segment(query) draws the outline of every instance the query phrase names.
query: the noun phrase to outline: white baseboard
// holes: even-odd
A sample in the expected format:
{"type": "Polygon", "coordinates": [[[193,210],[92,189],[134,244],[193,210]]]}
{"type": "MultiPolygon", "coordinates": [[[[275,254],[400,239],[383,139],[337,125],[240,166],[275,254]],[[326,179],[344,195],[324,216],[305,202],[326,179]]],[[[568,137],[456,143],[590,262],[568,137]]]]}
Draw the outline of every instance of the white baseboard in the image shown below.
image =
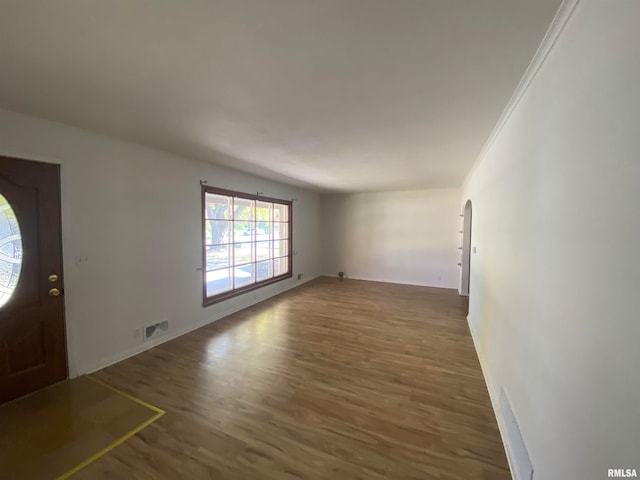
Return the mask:
{"type": "MultiPolygon", "coordinates": [[[[454,290],[458,287],[454,286],[429,284],[427,283],[407,283],[409,282],[394,279],[390,279],[373,277],[346,276],[345,276],[345,279],[357,280],[375,282],[396,284],[401,285],[422,286],[426,287],[446,289],[450,290],[454,290]]],[[[324,273],[319,276],[327,277],[338,278],[335,273],[324,273]]]]}
{"type": "Polygon", "coordinates": [[[494,413],[495,414],[501,438],[513,480],[520,480],[517,476],[515,467],[512,463],[511,457],[509,453],[512,450],[508,442],[506,423],[499,408],[499,388],[494,388],[492,383],[488,374],[488,368],[485,363],[479,344],[477,337],[479,332],[474,329],[473,323],[467,315],[467,321],[476,352],[487,388],[494,413]]]}

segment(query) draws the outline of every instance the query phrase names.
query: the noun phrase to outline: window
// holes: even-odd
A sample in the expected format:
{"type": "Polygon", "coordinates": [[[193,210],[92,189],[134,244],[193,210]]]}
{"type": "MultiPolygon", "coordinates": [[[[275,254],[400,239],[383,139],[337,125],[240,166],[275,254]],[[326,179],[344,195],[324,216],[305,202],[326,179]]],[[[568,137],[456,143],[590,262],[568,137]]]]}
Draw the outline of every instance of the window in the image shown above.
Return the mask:
{"type": "Polygon", "coordinates": [[[21,233],[15,213],[8,201],[1,193],[0,196],[0,307],[7,303],[16,289],[21,270],[23,250],[21,237],[21,233]]]}
{"type": "Polygon", "coordinates": [[[220,189],[203,185],[202,190],[203,202],[203,306],[208,305],[292,276],[291,260],[292,202],[220,189]]]}

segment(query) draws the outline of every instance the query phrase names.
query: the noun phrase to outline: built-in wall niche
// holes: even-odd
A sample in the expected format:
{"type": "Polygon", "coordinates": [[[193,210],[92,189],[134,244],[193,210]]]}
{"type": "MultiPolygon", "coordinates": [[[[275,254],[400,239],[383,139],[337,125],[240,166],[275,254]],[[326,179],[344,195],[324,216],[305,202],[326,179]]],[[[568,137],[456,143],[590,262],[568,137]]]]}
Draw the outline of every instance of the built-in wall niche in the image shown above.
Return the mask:
{"type": "Polygon", "coordinates": [[[464,219],[464,214],[459,214],[459,228],[458,232],[459,236],[458,247],[457,246],[459,253],[459,262],[457,263],[458,267],[462,268],[463,262],[463,253],[464,219]]]}

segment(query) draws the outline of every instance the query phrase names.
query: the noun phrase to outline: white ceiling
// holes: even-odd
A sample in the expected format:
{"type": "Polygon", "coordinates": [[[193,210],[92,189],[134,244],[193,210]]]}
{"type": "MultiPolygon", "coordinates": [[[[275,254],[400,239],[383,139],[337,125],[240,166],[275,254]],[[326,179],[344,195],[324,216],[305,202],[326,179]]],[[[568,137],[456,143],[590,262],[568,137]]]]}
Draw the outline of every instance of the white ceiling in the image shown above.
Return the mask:
{"type": "Polygon", "coordinates": [[[202,159],[324,191],[366,191],[459,186],[477,156],[538,47],[559,6],[561,0],[401,0],[0,0],[0,106],[106,133],[193,158],[202,159]]]}

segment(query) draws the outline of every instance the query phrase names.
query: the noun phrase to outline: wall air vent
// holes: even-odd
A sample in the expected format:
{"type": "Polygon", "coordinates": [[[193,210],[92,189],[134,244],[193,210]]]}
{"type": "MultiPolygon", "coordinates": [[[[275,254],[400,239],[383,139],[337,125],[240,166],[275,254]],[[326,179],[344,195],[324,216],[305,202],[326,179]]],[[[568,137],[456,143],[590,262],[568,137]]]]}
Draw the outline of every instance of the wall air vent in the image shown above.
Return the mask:
{"type": "Polygon", "coordinates": [[[143,328],[143,337],[145,341],[154,339],[158,337],[162,336],[168,332],[168,320],[166,320],[161,322],[150,325],[143,328]]]}

